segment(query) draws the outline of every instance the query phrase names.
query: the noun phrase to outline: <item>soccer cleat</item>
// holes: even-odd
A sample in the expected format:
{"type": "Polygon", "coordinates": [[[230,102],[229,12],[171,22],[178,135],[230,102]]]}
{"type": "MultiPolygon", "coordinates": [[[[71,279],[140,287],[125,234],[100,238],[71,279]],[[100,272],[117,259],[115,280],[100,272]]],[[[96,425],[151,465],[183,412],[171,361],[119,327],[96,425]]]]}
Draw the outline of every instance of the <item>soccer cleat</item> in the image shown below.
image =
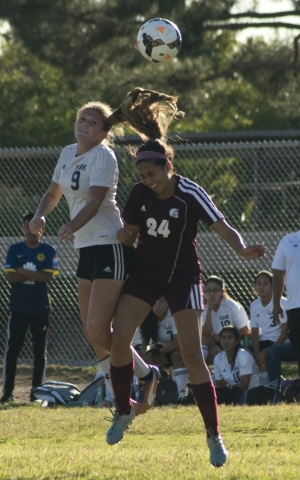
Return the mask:
{"type": "Polygon", "coordinates": [[[155,366],[149,366],[152,373],[152,377],[148,380],[140,379],[139,384],[139,393],[137,401],[132,403],[136,415],[140,415],[146,413],[147,410],[150,409],[154,402],[155,398],[156,391],[160,376],[159,369],[155,366]]]}
{"type": "Polygon", "coordinates": [[[12,393],[4,393],[0,400],[0,404],[2,404],[12,402],[14,401],[14,395],[13,397],[12,393]]]}
{"type": "Polygon", "coordinates": [[[225,463],[228,457],[229,453],[226,449],[220,435],[215,435],[211,427],[206,430],[208,435],[207,440],[207,444],[209,448],[210,452],[210,462],[213,467],[222,467],[225,463]]]}
{"type": "Polygon", "coordinates": [[[131,425],[135,417],[135,412],[132,407],[129,415],[121,415],[117,412],[115,412],[112,422],[111,426],[107,432],[106,436],[106,440],[109,445],[114,445],[120,442],[123,438],[124,431],[131,425]]]}

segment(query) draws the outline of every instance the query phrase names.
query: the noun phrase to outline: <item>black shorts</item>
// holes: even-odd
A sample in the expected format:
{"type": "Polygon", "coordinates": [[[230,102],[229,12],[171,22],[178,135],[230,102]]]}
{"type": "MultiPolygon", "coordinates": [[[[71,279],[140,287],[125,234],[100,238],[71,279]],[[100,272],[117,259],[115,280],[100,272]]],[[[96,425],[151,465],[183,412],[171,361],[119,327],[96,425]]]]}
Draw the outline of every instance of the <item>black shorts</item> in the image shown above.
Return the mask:
{"type": "Polygon", "coordinates": [[[260,351],[261,352],[266,349],[271,347],[275,342],[274,342],[270,340],[262,340],[264,341],[259,341],[259,345],[260,351]]]}
{"type": "Polygon", "coordinates": [[[108,245],[98,245],[81,248],[79,250],[79,262],[76,274],[77,278],[87,279],[88,280],[93,281],[97,279],[106,279],[125,280],[132,271],[135,255],[135,251],[133,247],[128,247],[121,244],[110,244],[108,245]]]}
{"type": "Polygon", "coordinates": [[[125,283],[122,294],[128,294],[140,299],[153,306],[159,298],[163,295],[167,302],[172,315],[179,311],[190,309],[197,309],[202,310],[204,309],[202,284],[200,279],[193,277],[185,278],[183,277],[175,279],[170,282],[160,280],[159,277],[150,277],[140,271],[136,270],[130,276],[125,283]]]}

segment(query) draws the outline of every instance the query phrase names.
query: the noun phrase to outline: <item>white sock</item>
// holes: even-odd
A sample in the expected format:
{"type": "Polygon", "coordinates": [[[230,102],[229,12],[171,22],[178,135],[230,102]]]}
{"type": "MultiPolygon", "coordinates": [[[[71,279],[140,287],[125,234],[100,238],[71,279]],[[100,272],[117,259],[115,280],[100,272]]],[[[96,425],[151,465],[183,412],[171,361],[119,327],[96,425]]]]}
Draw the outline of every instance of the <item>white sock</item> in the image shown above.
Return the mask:
{"type": "Polygon", "coordinates": [[[150,368],[148,364],[146,364],[138,354],[133,347],[131,347],[133,355],[134,369],[134,375],[139,378],[143,378],[146,376],[150,373],[150,368]]]}
{"type": "Polygon", "coordinates": [[[269,375],[268,372],[261,372],[260,375],[261,384],[264,385],[266,385],[270,383],[269,375]]]}
{"type": "Polygon", "coordinates": [[[189,373],[185,366],[184,368],[178,368],[173,370],[175,380],[177,387],[179,398],[183,398],[183,397],[187,396],[188,392],[187,384],[189,379],[189,373]]]}
{"type": "Polygon", "coordinates": [[[205,345],[203,345],[201,346],[204,359],[205,361],[208,355],[208,347],[205,345]]]}
{"type": "Polygon", "coordinates": [[[114,401],[115,398],[112,384],[110,376],[110,356],[103,360],[98,362],[99,368],[95,378],[97,378],[97,376],[100,376],[100,371],[103,376],[105,380],[106,391],[110,394],[114,401]]]}

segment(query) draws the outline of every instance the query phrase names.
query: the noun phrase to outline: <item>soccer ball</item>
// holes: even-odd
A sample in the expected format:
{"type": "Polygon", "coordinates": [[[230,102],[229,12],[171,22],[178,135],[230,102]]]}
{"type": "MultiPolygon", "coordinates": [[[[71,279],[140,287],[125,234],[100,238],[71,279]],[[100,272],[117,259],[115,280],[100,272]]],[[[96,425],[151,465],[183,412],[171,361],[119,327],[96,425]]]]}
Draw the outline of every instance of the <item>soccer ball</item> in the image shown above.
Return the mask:
{"type": "Polygon", "coordinates": [[[154,62],[161,62],[169,60],[176,56],[181,46],[182,42],[181,34],[177,26],[172,22],[166,19],[160,18],[156,18],[146,22],[139,30],[137,38],[137,45],[142,55],[148,60],[154,62]]]}

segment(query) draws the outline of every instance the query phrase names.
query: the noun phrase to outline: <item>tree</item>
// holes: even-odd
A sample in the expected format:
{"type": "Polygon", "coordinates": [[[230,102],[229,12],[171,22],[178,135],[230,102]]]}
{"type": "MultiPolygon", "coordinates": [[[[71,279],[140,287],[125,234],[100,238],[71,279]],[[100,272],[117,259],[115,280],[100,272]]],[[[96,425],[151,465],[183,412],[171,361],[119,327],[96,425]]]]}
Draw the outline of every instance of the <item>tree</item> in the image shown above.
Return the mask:
{"type": "MultiPolygon", "coordinates": [[[[187,113],[186,118],[172,126],[177,131],[195,131],[300,128],[299,112],[298,49],[298,36],[294,42],[273,42],[269,44],[259,38],[250,40],[243,46],[236,41],[236,31],[256,24],[258,18],[271,23],[270,15],[247,12],[240,14],[232,13],[236,0],[193,0],[189,2],[182,0],[155,0],[147,2],[132,0],[11,0],[0,4],[0,17],[10,22],[11,30],[6,36],[8,44],[0,59],[4,79],[0,85],[0,97],[5,118],[0,134],[1,146],[50,145],[66,144],[71,141],[75,107],[92,99],[99,99],[116,108],[129,90],[137,85],[164,91],[179,96],[179,107],[187,113]],[[166,17],[178,24],[183,36],[183,47],[174,61],[158,64],[149,63],[140,54],[136,46],[136,34],[145,20],[157,16],[166,17]],[[28,120],[23,124],[23,111],[28,120]],[[22,105],[21,111],[16,105],[22,105]]],[[[298,18],[300,10],[295,0],[295,11],[274,13],[275,19],[285,18],[288,12],[298,18]]]]}
{"type": "Polygon", "coordinates": [[[69,143],[73,140],[72,131],[70,127],[75,121],[75,107],[80,105],[71,85],[67,83],[63,73],[60,69],[51,67],[46,63],[39,60],[23,47],[17,44],[8,44],[3,49],[0,59],[1,78],[0,87],[0,130],[1,148],[35,146],[59,146],[66,143],[67,138],[69,143]]]}

